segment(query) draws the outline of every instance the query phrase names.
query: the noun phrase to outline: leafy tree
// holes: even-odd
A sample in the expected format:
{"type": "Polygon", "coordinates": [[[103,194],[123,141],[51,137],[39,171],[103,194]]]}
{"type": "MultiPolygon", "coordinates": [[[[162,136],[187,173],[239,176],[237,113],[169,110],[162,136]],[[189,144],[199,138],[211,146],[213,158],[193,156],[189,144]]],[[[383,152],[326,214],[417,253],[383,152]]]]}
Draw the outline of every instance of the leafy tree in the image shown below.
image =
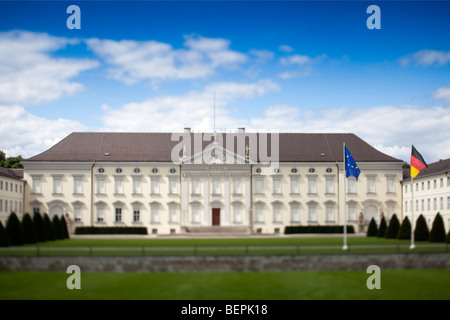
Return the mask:
{"type": "Polygon", "coordinates": [[[400,224],[396,214],[393,214],[393,215],[390,220],[389,225],[386,231],[385,237],[389,239],[397,238],[400,227],[400,224]]]}
{"type": "Polygon", "coordinates": [[[11,212],[11,213],[8,218],[6,225],[6,233],[8,238],[11,245],[23,245],[24,242],[23,237],[23,232],[21,224],[17,216],[14,212],[11,212]]]}
{"type": "Polygon", "coordinates": [[[36,240],[39,242],[45,242],[46,240],[43,220],[41,215],[39,212],[35,212],[33,216],[33,219],[36,236],[36,240]]]}
{"type": "Polygon", "coordinates": [[[416,241],[428,241],[429,239],[429,231],[426,220],[425,219],[421,213],[418,218],[416,222],[416,226],[414,232],[414,237],[416,241]]]}
{"type": "Polygon", "coordinates": [[[439,212],[438,212],[433,222],[429,240],[431,242],[445,242],[446,240],[446,236],[444,224],[442,217],[439,212]]]}
{"type": "Polygon", "coordinates": [[[66,239],[70,238],[67,226],[67,222],[63,214],[62,216],[61,214],[60,221],[63,233],[63,238],[66,239]]]}
{"type": "Polygon", "coordinates": [[[16,157],[8,157],[4,162],[4,167],[7,168],[15,168],[15,169],[19,168],[23,168],[23,166],[21,163],[21,162],[23,159],[21,155],[20,155],[16,157]]]}
{"type": "Polygon", "coordinates": [[[29,244],[36,243],[36,233],[33,221],[32,222],[31,216],[27,213],[23,215],[22,222],[23,238],[25,244],[29,244]]]}
{"type": "Polygon", "coordinates": [[[367,234],[368,237],[376,237],[378,232],[378,228],[374,218],[372,216],[372,220],[371,218],[368,229],[367,234]]]}
{"type": "Polygon", "coordinates": [[[48,215],[46,214],[44,214],[43,222],[44,232],[46,240],[50,241],[55,240],[52,224],[48,215]]]}
{"type": "Polygon", "coordinates": [[[7,236],[6,231],[3,226],[3,225],[0,220],[0,247],[5,247],[9,246],[9,240],[7,236]]]}
{"type": "Polygon", "coordinates": [[[57,215],[55,215],[52,220],[52,224],[54,235],[56,240],[61,239],[63,239],[63,234],[61,226],[60,221],[57,215]]]}
{"type": "Polygon", "coordinates": [[[398,235],[398,239],[411,239],[411,224],[408,218],[409,217],[405,217],[400,228],[398,235]]]}
{"type": "Polygon", "coordinates": [[[381,220],[380,225],[378,229],[378,232],[377,237],[385,237],[385,233],[387,228],[387,226],[384,216],[383,216],[381,220]]]}
{"type": "Polygon", "coordinates": [[[6,159],[6,155],[1,149],[0,152],[0,167],[4,167],[4,162],[6,159]]]}

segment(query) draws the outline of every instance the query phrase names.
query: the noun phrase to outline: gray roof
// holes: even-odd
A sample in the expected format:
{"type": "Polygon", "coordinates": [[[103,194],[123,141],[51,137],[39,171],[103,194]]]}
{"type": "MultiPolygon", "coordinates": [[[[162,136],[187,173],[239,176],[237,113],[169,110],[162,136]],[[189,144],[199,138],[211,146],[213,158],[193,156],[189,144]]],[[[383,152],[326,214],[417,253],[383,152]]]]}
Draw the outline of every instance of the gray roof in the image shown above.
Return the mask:
{"type": "MultiPolygon", "coordinates": [[[[150,161],[161,162],[172,161],[171,157],[172,149],[181,142],[171,140],[172,133],[145,133],[89,132],[74,132],[46,151],[30,158],[26,161],[139,161],[146,162],[150,161]],[[109,156],[105,156],[108,152],[109,156]]],[[[279,133],[279,162],[328,162],[343,161],[343,142],[348,147],[355,161],[370,162],[401,162],[401,160],[394,158],[379,151],[352,133],[279,133]]],[[[228,134],[218,133],[219,137],[217,141],[223,140],[223,145],[226,149],[226,139],[245,138],[239,135],[249,136],[253,133],[242,133],[228,134]]],[[[196,138],[202,141],[201,133],[189,133],[193,142],[196,138]]],[[[211,144],[211,139],[202,143],[202,149],[211,144]]],[[[259,148],[259,138],[262,138],[263,133],[257,133],[258,141],[257,148],[259,148]]],[[[194,147],[192,143],[190,155],[194,155],[194,147]]],[[[245,151],[238,152],[235,147],[234,152],[244,155],[245,151]]],[[[262,161],[264,157],[258,156],[257,161],[262,161]]],[[[270,150],[270,138],[267,149],[270,150]]],[[[212,134],[208,133],[210,139],[212,134]]]]}
{"type": "Polygon", "coordinates": [[[10,178],[12,179],[19,180],[23,179],[23,169],[18,169],[6,168],[0,167],[0,176],[10,178]]]}

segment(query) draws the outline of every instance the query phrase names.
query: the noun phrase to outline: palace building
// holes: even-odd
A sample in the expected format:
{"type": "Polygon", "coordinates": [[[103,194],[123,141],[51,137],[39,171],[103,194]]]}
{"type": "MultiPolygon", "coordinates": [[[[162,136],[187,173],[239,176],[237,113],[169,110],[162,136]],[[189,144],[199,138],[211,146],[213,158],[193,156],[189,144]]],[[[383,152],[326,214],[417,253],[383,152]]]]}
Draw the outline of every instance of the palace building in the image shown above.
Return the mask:
{"type": "Polygon", "coordinates": [[[11,212],[15,212],[20,215],[23,213],[24,196],[24,192],[25,182],[23,178],[23,169],[18,169],[4,168],[0,167],[0,219],[5,227],[6,220],[11,212]]]}
{"type": "Polygon", "coordinates": [[[50,215],[66,215],[72,231],[78,226],[145,226],[149,234],[176,234],[206,230],[211,232],[234,228],[249,234],[267,234],[282,233],[287,225],[343,225],[346,217],[348,224],[354,225],[356,231],[363,231],[373,216],[378,223],[382,214],[387,218],[402,211],[402,161],[380,152],[354,134],[325,133],[321,134],[289,133],[248,133],[242,128],[233,133],[193,133],[187,127],[183,133],[125,133],[95,132],[73,133],[46,151],[24,161],[25,196],[24,211],[46,213],[50,215]],[[343,143],[348,147],[361,170],[358,182],[353,176],[346,179],[343,164],[343,143]]]}

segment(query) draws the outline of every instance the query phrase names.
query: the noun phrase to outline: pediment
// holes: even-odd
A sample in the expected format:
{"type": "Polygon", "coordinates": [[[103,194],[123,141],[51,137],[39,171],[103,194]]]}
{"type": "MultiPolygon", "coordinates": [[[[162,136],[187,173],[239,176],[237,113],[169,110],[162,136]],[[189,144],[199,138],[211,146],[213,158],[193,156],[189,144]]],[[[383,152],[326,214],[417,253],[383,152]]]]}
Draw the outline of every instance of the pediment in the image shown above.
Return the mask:
{"type": "Polygon", "coordinates": [[[205,148],[205,149],[190,157],[180,160],[184,164],[195,164],[212,165],[235,164],[254,164],[254,162],[248,158],[250,157],[240,155],[223,147],[217,143],[212,143],[205,148]]]}

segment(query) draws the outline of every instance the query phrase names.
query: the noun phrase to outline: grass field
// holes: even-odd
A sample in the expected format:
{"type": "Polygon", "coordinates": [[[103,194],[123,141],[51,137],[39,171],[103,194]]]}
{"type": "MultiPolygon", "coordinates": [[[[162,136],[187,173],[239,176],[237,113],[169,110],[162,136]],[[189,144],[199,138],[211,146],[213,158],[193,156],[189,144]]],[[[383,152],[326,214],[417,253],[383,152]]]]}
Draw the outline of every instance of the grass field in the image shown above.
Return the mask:
{"type": "Polygon", "coordinates": [[[301,271],[297,272],[219,273],[124,273],[120,274],[104,273],[81,273],[81,290],[68,290],[65,284],[69,274],[52,272],[0,272],[0,299],[112,299],[189,300],[287,300],[310,299],[438,299],[450,300],[450,269],[436,269],[414,270],[381,270],[381,290],[370,290],[365,286],[369,275],[362,271],[301,271]]]}

